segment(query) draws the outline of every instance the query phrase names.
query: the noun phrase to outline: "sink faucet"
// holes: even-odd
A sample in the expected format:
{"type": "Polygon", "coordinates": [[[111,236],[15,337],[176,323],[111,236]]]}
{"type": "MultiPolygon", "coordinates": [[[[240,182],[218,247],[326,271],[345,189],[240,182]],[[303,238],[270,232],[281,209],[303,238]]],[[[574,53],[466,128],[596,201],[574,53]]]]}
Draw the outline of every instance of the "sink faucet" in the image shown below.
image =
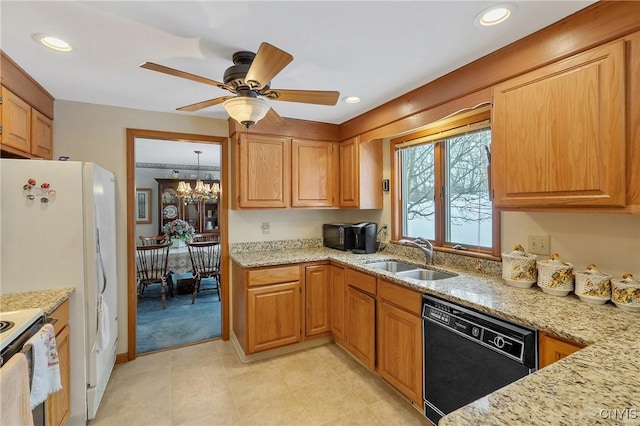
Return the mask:
{"type": "Polygon", "coordinates": [[[426,261],[425,259],[427,265],[433,265],[433,247],[432,243],[428,240],[422,237],[418,237],[413,240],[403,239],[399,240],[397,244],[412,246],[418,248],[423,251],[425,255],[426,261]]]}

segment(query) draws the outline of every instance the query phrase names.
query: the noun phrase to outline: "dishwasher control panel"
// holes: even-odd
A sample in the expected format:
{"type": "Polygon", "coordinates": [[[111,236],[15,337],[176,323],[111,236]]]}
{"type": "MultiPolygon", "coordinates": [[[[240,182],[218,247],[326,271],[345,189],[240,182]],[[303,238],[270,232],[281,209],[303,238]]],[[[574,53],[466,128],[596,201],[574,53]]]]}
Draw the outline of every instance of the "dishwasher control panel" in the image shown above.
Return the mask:
{"type": "Polygon", "coordinates": [[[527,343],[536,339],[535,331],[479,312],[425,295],[423,299],[423,318],[439,325],[480,344],[520,362],[526,364],[530,363],[525,350],[527,343]]]}

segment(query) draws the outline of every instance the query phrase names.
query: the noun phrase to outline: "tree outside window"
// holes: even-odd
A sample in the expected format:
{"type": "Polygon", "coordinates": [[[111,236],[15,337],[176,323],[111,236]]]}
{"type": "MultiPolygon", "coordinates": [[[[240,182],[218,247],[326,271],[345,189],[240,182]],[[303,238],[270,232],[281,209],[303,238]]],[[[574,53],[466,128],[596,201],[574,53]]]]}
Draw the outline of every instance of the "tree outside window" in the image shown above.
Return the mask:
{"type": "Polygon", "coordinates": [[[404,237],[425,237],[435,241],[440,234],[441,244],[469,248],[491,249],[493,245],[492,236],[493,223],[492,204],[489,194],[489,163],[488,156],[491,133],[489,127],[473,132],[459,135],[435,142],[403,148],[401,152],[402,202],[402,233],[404,237]]]}

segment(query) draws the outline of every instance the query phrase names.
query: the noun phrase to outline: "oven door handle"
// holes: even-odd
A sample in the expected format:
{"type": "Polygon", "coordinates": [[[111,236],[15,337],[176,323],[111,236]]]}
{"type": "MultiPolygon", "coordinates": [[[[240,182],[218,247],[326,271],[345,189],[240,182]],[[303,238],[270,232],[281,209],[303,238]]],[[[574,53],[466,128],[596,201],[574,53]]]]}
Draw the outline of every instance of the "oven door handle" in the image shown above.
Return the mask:
{"type": "Polygon", "coordinates": [[[54,325],[59,321],[59,319],[54,317],[45,317],[45,324],[49,324],[54,325]]]}

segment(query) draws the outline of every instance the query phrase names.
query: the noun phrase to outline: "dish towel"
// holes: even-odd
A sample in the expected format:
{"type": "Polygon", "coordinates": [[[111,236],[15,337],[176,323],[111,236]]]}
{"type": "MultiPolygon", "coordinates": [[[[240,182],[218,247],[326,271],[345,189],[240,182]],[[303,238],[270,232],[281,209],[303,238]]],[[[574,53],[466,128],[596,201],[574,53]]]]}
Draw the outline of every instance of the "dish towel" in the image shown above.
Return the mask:
{"type": "Polygon", "coordinates": [[[54,329],[51,324],[45,324],[36,335],[29,339],[28,344],[32,344],[33,372],[31,387],[31,410],[46,399],[48,395],[62,389],[60,373],[58,353],[56,345],[54,329]]]}
{"type": "Polygon", "coordinates": [[[20,425],[29,426],[33,426],[33,419],[30,405],[29,382],[28,364],[26,356],[21,353],[17,353],[9,359],[7,363],[0,368],[0,408],[0,426],[7,426],[20,425]]]}
{"type": "Polygon", "coordinates": [[[105,301],[103,295],[99,295],[98,301],[97,314],[97,324],[96,339],[92,348],[92,351],[101,351],[106,349],[108,345],[110,336],[109,321],[109,310],[108,306],[105,301]]]}

